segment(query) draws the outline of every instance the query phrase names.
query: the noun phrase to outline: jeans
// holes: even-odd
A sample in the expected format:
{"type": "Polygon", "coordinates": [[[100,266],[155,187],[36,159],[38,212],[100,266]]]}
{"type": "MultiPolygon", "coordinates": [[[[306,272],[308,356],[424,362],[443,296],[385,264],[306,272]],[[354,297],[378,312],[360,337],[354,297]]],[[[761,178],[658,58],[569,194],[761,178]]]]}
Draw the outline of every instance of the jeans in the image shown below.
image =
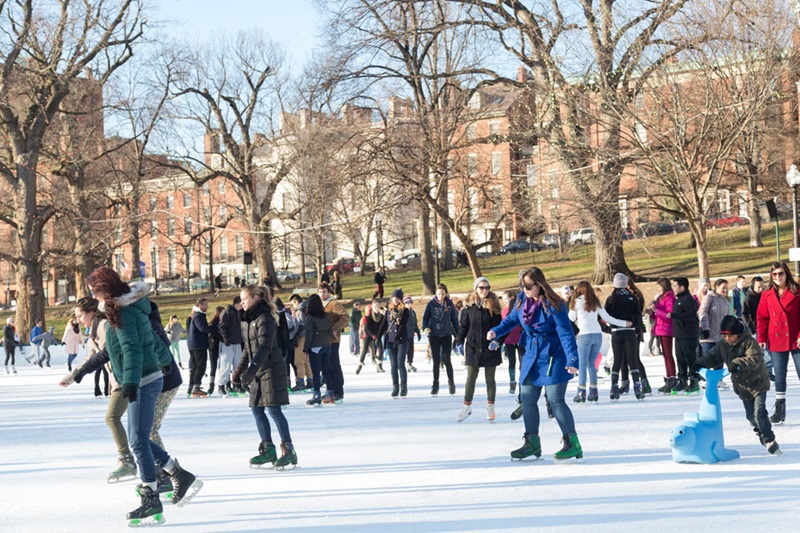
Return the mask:
{"type": "Polygon", "coordinates": [[[587,370],[589,377],[589,382],[596,385],[597,383],[597,373],[594,362],[602,344],[602,333],[581,334],[576,338],[579,360],[579,384],[585,388],[587,380],[587,370]]]}
{"type": "Polygon", "coordinates": [[[747,400],[743,400],[746,416],[751,425],[756,428],[761,432],[760,439],[762,444],[774,440],[775,436],[772,430],[766,407],[766,391],[760,393],[755,398],[747,400]]]}
{"type": "Polygon", "coordinates": [[[530,375],[521,386],[520,398],[523,409],[523,418],[525,429],[525,434],[538,436],[540,417],[537,403],[543,388],[548,399],[555,418],[564,436],[576,433],[573,415],[565,401],[565,397],[568,381],[543,387],[531,384],[530,375]]]}
{"type": "Polygon", "coordinates": [[[349,342],[350,350],[351,354],[360,354],[360,340],[358,332],[358,327],[353,328],[352,325],[350,329],[349,342]]]}
{"type": "Polygon", "coordinates": [[[775,372],[775,385],[776,395],[781,392],[781,397],[785,396],[786,388],[786,379],[788,368],[789,354],[792,357],[798,377],[800,377],[800,349],[789,352],[770,352],[775,372]]]}
{"type": "Polygon", "coordinates": [[[702,355],[706,356],[717,343],[715,342],[704,342],[700,343],[702,355]]]}
{"type": "Polygon", "coordinates": [[[68,367],[71,371],[73,361],[76,359],[78,354],[76,353],[72,354],[68,354],[68,359],[67,361],[68,367]]]}
{"type": "Polygon", "coordinates": [[[391,376],[393,385],[399,385],[406,386],[407,382],[407,370],[405,365],[407,346],[407,341],[402,341],[400,342],[387,342],[386,347],[389,352],[389,357],[391,365],[391,376]]]}
{"type": "Polygon", "coordinates": [[[280,406],[270,406],[266,407],[255,405],[251,410],[255,420],[257,429],[262,442],[272,443],[270,424],[265,412],[265,409],[273,420],[278,430],[282,442],[291,442],[288,422],[284,415],[280,406]]]}
{"type": "Polygon", "coordinates": [[[154,419],[156,404],[163,385],[163,376],[138,389],[137,401],[128,404],[128,431],[131,447],[139,466],[140,476],[143,483],[152,483],[156,481],[156,463],[163,466],[169,459],[169,455],[160,447],[149,439],[154,419]]]}
{"type": "Polygon", "coordinates": [[[329,391],[332,392],[332,381],[330,373],[330,365],[331,353],[329,347],[323,347],[316,353],[311,350],[308,354],[312,373],[313,383],[313,387],[316,395],[319,395],[321,386],[321,377],[324,376],[329,391]]]}
{"type": "Polygon", "coordinates": [[[429,339],[433,365],[433,382],[438,385],[440,370],[440,364],[444,363],[448,380],[448,383],[453,381],[453,368],[451,360],[452,344],[452,337],[449,335],[445,336],[430,336],[429,339]]]}

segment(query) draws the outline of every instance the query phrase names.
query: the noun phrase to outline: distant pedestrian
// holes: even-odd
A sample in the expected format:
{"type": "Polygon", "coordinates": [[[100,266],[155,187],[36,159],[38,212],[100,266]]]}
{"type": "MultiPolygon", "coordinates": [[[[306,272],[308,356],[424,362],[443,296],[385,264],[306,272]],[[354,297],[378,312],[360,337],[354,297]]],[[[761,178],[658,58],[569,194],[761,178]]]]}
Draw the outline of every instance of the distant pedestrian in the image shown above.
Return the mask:
{"type": "Polygon", "coordinates": [[[374,275],[375,291],[372,297],[373,299],[378,298],[384,298],[384,286],[386,279],[385,272],[383,268],[379,268],[374,275]]]}

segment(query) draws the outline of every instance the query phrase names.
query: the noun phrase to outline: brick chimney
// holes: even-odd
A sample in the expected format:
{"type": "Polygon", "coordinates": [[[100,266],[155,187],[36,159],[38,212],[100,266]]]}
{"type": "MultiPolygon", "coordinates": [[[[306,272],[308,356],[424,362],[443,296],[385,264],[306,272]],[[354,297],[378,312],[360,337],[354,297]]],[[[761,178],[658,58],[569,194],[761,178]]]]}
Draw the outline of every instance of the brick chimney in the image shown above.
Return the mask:
{"type": "Polygon", "coordinates": [[[220,153],[220,141],[218,132],[207,132],[204,136],[204,164],[210,167],[212,163],[212,155],[220,153]]]}
{"type": "Polygon", "coordinates": [[[529,74],[524,65],[519,65],[518,70],[516,81],[519,83],[524,84],[529,81],[529,74]]]}

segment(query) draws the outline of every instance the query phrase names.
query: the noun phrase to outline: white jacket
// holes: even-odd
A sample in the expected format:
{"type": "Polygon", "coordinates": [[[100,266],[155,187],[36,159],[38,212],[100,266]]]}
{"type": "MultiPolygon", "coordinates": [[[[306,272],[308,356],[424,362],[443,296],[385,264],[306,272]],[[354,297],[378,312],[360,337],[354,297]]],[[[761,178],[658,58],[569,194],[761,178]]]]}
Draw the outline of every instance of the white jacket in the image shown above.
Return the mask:
{"type": "Polygon", "coordinates": [[[579,329],[578,336],[586,334],[598,333],[602,333],[602,329],[598,320],[598,316],[610,325],[614,325],[620,327],[626,327],[627,321],[615,318],[608,314],[602,306],[598,306],[597,310],[589,312],[585,310],[584,299],[583,295],[575,299],[575,310],[569,309],[569,317],[571,321],[576,322],[579,329]]]}

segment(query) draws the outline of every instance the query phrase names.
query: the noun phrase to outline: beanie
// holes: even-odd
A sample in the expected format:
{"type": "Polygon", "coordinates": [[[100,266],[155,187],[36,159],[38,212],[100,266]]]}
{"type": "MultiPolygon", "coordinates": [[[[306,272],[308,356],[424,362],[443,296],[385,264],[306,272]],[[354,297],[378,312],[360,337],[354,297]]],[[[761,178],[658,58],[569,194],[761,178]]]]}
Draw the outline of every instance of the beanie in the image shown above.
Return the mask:
{"type": "Polygon", "coordinates": [[[628,278],[625,274],[621,273],[616,273],[613,279],[613,284],[614,288],[619,289],[626,288],[628,284],[628,278]]]}
{"type": "Polygon", "coordinates": [[[411,296],[408,296],[403,299],[403,303],[412,304],[413,304],[413,301],[411,296]]]}
{"type": "Polygon", "coordinates": [[[728,315],[722,318],[720,328],[720,332],[723,334],[741,335],[744,331],[744,327],[742,323],[736,317],[732,315],[728,315]]]}
{"type": "Polygon", "coordinates": [[[391,296],[392,298],[396,297],[402,301],[404,296],[403,290],[401,288],[397,288],[392,292],[391,296]]]}
{"type": "Polygon", "coordinates": [[[473,290],[477,290],[478,285],[482,282],[484,282],[488,285],[491,285],[489,281],[486,277],[480,277],[476,278],[473,285],[473,290]]]}

